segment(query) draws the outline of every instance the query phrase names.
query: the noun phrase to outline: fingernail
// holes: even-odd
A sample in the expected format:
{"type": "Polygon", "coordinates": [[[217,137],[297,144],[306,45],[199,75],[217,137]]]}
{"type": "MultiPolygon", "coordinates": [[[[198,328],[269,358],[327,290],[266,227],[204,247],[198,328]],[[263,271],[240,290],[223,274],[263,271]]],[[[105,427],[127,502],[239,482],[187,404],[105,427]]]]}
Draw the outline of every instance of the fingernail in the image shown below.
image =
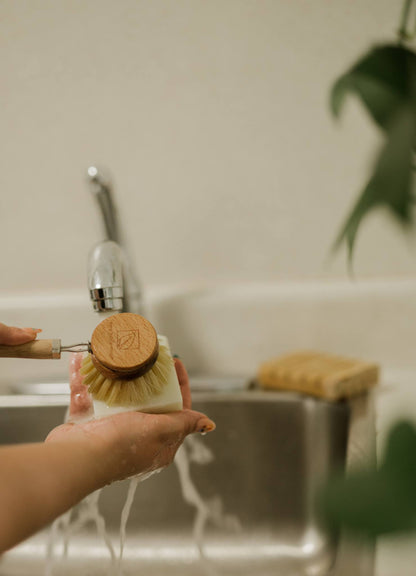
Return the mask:
{"type": "Polygon", "coordinates": [[[35,338],[38,333],[42,332],[42,329],[30,328],[23,328],[22,331],[34,338],[35,338]]]}
{"type": "Polygon", "coordinates": [[[214,422],[210,421],[209,423],[205,424],[198,429],[198,432],[202,434],[206,434],[206,433],[214,431],[216,428],[216,426],[214,422]]]}
{"type": "Polygon", "coordinates": [[[173,354],[173,358],[178,359],[180,359],[180,356],[176,354],[173,354]]]}

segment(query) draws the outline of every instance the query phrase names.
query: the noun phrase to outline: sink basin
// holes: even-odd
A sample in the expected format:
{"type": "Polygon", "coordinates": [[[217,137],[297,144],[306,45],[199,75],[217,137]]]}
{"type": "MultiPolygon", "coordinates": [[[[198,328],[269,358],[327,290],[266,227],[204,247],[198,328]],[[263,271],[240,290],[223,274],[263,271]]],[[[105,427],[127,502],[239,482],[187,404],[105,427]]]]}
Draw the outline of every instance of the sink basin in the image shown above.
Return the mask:
{"type": "MultiPolygon", "coordinates": [[[[92,521],[73,534],[69,541],[66,557],[62,553],[62,539],[57,538],[54,566],[46,563],[46,552],[50,536],[50,529],[41,532],[4,555],[0,560],[0,576],[55,574],[63,575],[142,574],[148,576],[227,576],[238,575],[279,576],[372,575],[372,549],[349,544],[341,534],[327,532],[319,523],[314,512],[313,499],[316,487],[336,469],[348,469],[355,453],[363,453],[359,442],[367,412],[346,403],[333,404],[292,394],[252,390],[224,392],[194,392],[194,409],[205,412],[216,421],[217,431],[204,437],[193,435],[178,454],[178,463],[138,484],[129,519],[121,573],[112,565],[109,548],[92,521]],[[186,476],[188,466],[192,481],[212,517],[195,526],[196,509],[184,500],[178,472],[186,476]]],[[[43,440],[51,428],[63,422],[68,400],[66,396],[16,396],[0,396],[0,438],[2,443],[17,443],[43,440]]],[[[129,480],[104,488],[99,495],[99,508],[106,522],[107,534],[117,555],[119,547],[120,517],[129,485],[129,480]]]]}

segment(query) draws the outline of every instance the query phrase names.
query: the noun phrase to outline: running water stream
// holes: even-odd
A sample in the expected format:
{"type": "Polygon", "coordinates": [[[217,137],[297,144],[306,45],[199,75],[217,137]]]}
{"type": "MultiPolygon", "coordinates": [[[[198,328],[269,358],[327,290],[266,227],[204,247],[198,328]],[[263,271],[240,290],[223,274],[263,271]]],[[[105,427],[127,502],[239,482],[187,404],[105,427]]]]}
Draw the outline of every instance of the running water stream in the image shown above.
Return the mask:
{"type": "Polygon", "coordinates": [[[117,576],[122,576],[122,562],[124,550],[125,541],[126,537],[126,527],[129,516],[134,499],[134,497],[140,478],[136,477],[132,479],[131,478],[127,494],[126,501],[123,507],[121,515],[120,532],[120,542],[119,555],[117,567],[117,576]]]}
{"type": "MultiPolygon", "coordinates": [[[[110,556],[110,560],[107,572],[108,576],[123,576],[122,563],[125,545],[127,524],[134,498],[139,482],[146,480],[158,470],[131,478],[127,492],[126,500],[121,513],[119,549],[117,556],[110,537],[106,529],[105,520],[99,510],[99,498],[102,490],[97,491],[87,497],[76,507],[60,517],[51,526],[47,548],[46,557],[45,576],[55,576],[61,573],[62,564],[70,554],[68,550],[71,537],[81,530],[89,523],[95,524],[98,536],[104,542],[110,556]],[[58,549],[62,552],[58,558],[58,549]]],[[[189,436],[179,449],[174,459],[180,482],[181,490],[184,501],[195,508],[195,515],[193,527],[193,538],[201,571],[207,576],[220,576],[204,551],[204,532],[208,523],[212,522],[215,526],[232,531],[239,531],[241,527],[238,519],[234,516],[224,514],[220,496],[208,499],[202,497],[191,477],[191,462],[201,465],[207,465],[213,462],[214,456],[212,452],[198,436],[189,436]]]]}
{"type": "Polygon", "coordinates": [[[54,565],[58,563],[59,569],[62,561],[68,558],[68,550],[71,537],[84,528],[87,524],[91,522],[95,524],[98,536],[104,541],[110,555],[111,567],[115,566],[116,556],[111,540],[106,529],[105,520],[99,510],[98,502],[102,490],[98,490],[88,496],[77,506],[70,510],[53,522],[50,531],[47,547],[45,572],[45,576],[54,576],[54,565]],[[59,543],[59,537],[61,540],[61,558],[57,563],[55,560],[59,543]]]}
{"type": "Polygon", "coordinates": [[[214,461],[214,456],[212,452],[203,442],[198,436],[188,436],[183,445],[179,448],[174,461],[178,472],[183,500],[195,508],[195,515],[193,529],[193,537],[194,543],[197,549],[200,566],[207,576],[219,576],[218,571],[215,569],[204,550],[204,533],[206,525],[210,521],[217,527],[233,531],[241,531],[241,525],[237,517],[232,515],[225,515],[223,512],[223,506],[221,498],[218,495],[210,499],[204,499],[201,495],[192,479],[190,468],[191,462],[201,465],[207,465],[214,461]]]}

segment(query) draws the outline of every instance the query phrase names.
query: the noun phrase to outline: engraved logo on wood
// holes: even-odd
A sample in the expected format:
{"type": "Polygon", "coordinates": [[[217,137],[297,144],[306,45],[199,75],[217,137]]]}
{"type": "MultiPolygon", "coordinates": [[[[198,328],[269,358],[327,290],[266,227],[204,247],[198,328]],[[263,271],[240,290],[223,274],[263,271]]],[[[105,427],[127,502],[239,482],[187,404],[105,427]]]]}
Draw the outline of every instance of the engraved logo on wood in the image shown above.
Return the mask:
{"type": "Polygon", "coordinates": [[[119,330],[117,333],[117,348],[120,350],[130,350],[139,348],[139,330],[119,330]]]}

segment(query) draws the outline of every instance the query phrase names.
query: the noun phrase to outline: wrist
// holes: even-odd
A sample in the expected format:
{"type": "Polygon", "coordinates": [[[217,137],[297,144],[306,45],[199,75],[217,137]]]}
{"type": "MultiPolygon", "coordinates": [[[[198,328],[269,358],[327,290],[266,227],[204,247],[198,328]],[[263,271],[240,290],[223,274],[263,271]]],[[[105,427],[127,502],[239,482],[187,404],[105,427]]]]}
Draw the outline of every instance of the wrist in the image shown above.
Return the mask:
{"type": "Polygon", "coordinates": [[[84,483],[89,491],[91,492],[100,488],[111,482],[112,464],[111,459],[111,455],[113,451],[113,442],[108,439],[108,435],[100,433],[100,421],[92,421],[84,424],[64,424],[54,429],[48,436],[45,442],[50,445],[53,451],[57,449],[67,454],[67,458],[73,462],[74,472],[78,471],[78,476],[84,479],[84,483]]]}

